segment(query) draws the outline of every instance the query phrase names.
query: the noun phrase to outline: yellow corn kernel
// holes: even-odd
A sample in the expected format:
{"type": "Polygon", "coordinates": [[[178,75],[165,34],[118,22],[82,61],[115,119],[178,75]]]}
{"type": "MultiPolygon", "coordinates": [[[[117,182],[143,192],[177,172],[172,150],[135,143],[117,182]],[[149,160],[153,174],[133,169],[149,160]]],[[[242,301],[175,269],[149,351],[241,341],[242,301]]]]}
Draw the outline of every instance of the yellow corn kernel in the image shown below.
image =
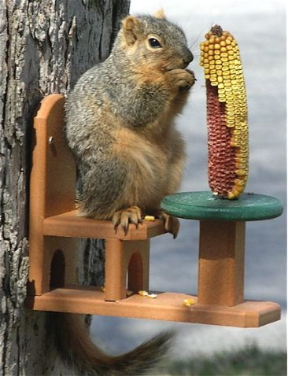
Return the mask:
{"type": "Polygon", "coordinates": [[[144,290],[140,290],[139,292],[138,290],[138,293],[140,296],[154,299],[157,298],[157,294],[151,293],[152,294],[148,294],[150,293],[144,290]]]}
{"type": "Polygon", "coordinates": [[[183,306],[189,307],[195,304],[196,303],[194,299],[186,299],[184,300],[183,301],[183,306]]]}
{"type": "Polygon", "coordinates": [[[235,173],[239,176],[246,176],[246,171],[242,169],[243,170],[236,170],[235,173]]]}
{"type": "Polygon", "coordinates": [[[144,220],[149,221],[155,221],[155,217],[151,215],[146,215],[144,218],[144,220]]]}
{"type": "Polygon", "coordinates": [[[139,295],[145,297],[143,296],[148,296],[148,292],[143,290],[142,290],[138,291],[138,293],[139,295]]]}
{"type": "Polygon", "coordinates": [[[244,181],[239,179],[235,179],[235,181],[234,181],[236,186],[242,186],[240,187],[244,186],[244,181]]]}

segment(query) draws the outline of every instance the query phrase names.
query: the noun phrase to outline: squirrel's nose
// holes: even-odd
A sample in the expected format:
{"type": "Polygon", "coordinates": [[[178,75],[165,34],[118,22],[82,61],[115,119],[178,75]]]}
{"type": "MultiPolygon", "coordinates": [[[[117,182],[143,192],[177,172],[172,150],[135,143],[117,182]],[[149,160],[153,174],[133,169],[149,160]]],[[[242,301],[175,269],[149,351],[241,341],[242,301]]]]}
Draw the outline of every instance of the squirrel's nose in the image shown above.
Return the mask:
{"type": "Polygon", "coordinates": [[[183,61],[185,65],[186,68],[192,61],[193,61],[194,57],[192,53],[189,49],[187,49],[184,57],[183,61]]]}

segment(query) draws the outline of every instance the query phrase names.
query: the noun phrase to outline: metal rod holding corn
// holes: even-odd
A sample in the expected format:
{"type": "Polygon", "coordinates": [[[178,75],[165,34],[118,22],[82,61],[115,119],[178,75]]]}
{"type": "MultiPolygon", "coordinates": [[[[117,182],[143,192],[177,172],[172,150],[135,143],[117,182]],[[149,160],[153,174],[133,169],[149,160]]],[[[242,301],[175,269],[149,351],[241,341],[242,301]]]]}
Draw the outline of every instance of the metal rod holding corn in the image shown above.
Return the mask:
{"type": "Polygon", "coordinates": [[[244,190],[248,177],[249,149],[248,130],[247,103],[245,85],[241,60],[238,45],[233,36],[228,31],[223,31],[221,27],[216,25],[205,35],[206,41],[201,43],[200,47],[201,51],[201,58],[200,65],[204,67],[204,72],[206,81],[207,101],[208,150],[208,165],[209,185],[214,194],[224,198],[233,199],[239,197],[244,190]]]}

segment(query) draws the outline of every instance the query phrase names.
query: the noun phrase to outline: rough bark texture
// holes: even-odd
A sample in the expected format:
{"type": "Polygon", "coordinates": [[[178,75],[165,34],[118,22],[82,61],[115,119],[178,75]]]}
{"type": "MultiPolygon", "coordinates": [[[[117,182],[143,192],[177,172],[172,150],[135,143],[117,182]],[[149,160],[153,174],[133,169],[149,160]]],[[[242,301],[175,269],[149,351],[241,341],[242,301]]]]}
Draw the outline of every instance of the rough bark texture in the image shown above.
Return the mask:
{"type": "MultiPolygon", "coordinates": [[[[106,58],[109,52],[121,18],[127,14],[129,7],[129,0],[42,0],[37,1],[23,0],[0,1],[0,279],[0,375],[26,375],[73,374],[56,363],[52,345],[47,344],[45,330],[45,313],[34,313],[24,309],[29,262],[28,257],[28,206],[30,141],[33,114],[43,96],[52,93],[67,93],[82,73],[94,64],[106,58]]],[[[103,277],[103,243],[99,241],[82,241],[84,254],[81,278],[83,282],[99,282],[103,277]]]]}

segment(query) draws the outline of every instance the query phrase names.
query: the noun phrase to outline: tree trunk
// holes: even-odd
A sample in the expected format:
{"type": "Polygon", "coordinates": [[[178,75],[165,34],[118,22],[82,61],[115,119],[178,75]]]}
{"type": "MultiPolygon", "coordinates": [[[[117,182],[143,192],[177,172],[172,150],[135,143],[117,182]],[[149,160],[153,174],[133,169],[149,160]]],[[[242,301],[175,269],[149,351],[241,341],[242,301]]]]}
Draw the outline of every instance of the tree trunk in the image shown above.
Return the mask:
{"type": "MultiPolygon", "coordinates": [[[[24,310],[29,261],[28,254],[28,202],[30,151],[30,140],[33,116],[39,102],[46,95],[52,93],[67,93],[74,85],[79,76],[91,66],[107,57],[121,18],[127,14],[129,7],[129,0],[41,0],[37,1],[23,0],[0,0],[0,186],[0,296],[1,302],[0,317],[0,375],[31,375],[72,374],[57,362],[45,330],[45,314],[24,310]]],[[[103,276],[103,243],[99,241],[83,241],[83,268],[81,279],[83,283],[99,282],[103,276]]]]}

